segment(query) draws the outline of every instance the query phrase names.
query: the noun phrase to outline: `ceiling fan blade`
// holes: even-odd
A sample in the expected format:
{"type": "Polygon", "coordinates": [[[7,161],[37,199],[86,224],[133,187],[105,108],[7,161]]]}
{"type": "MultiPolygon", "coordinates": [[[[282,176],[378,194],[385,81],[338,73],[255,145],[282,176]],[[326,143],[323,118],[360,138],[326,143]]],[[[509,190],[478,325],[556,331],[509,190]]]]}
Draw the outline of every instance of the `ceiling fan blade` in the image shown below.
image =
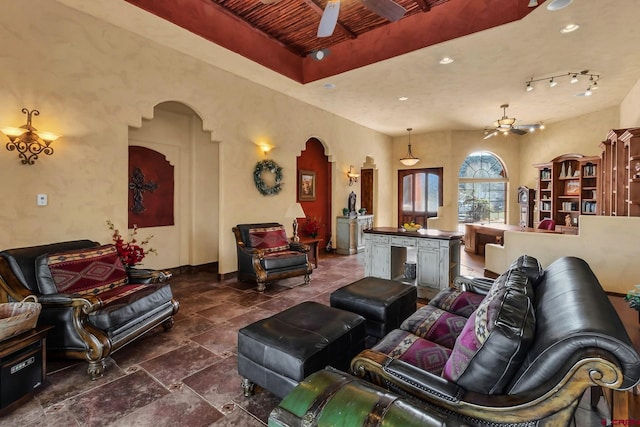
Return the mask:
{"type": "Polygon", "coordinates": [[[334,31],[335,27],[337,23],[340,6],[340,0],[330,0],[327,4],[322,15],[318,29],[317,33],[317,37],[328,37],[332,35],[334,31]]]}
{"type": "Polygon", "coordinates": [[[394,1],[392,0],[361,0],[364,6],[373,12],[382,17],[392,22],[396,22],[402,18],[406,12],[406,9],[394,1]]]}
{"type": "Polygon", "coordinates": [[[513,133],[520,135],[523,135],[527,133],[527,131],[520,129],[514,127],[509,130],[512,134],[513,133]]]}
{"type": "Polygon", "coordinates": [[[539,124],[524,124],[520,125],[514,126],[514,128],[526,130],[534,129],[538,129],[542,126],[539,124]]]}
{"type": "Polygon", "coordinates": [[[498,134],[497,130],[492,132],[488,133],[485,135],[483,139],[485,140],[490,138],[498,134]]]}

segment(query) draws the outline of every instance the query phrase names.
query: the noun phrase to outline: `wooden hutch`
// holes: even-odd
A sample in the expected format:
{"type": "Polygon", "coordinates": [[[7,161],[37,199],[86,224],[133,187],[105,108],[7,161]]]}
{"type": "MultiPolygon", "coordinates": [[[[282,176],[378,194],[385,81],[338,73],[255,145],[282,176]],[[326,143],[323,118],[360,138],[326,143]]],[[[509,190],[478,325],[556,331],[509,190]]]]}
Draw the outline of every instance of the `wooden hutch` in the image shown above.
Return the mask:
{"type": "Polygon", "coordinates": [[[601,174],[602,186],[602,214],[612,216],[640,216],[640,128],[631,128],[629,129],[614,129],[609,132],[606,140],[601,143],[602,155],[602,170],[601,174]]]}

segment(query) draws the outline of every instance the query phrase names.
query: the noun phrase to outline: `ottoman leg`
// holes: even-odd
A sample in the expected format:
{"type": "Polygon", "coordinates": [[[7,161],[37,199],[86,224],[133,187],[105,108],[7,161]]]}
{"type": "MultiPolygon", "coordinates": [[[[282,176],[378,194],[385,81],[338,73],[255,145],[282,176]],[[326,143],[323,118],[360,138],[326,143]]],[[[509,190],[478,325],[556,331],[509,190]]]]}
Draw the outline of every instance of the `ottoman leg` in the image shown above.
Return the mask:
{"type": "Polygon", "coordinates": [[[241,384],[243,391],[243,393],[245,397],[249,397],[254,394],[254,390],[255,384],[248,379],[247,378],[243,378],[241,384]]]}
{"type": "Polygon", "coordinates": [[[304,281],[305,285],[309,285],[310,281],[310,277],[309,274],[305,274],[304,279],[304,281]]]}

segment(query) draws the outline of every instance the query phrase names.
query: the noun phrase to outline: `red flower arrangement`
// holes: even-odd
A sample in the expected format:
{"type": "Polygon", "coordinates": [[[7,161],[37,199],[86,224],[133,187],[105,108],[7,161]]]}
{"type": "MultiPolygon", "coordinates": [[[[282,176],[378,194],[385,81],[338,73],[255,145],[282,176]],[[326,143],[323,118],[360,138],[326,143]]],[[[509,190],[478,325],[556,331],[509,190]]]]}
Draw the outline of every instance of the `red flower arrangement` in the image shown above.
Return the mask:
{"type": "Polygon", "coordinates": [[[137,235],[137,225],[134,225],[129,237],[129,241],[125,242],[119,231],[115,227],[111,220],[106,220],[108,228],[113,231],[112,238],[118,254],[123,264],[127,267],[133,267],[142,261],[148,253],[152,253],[157,254],[157,250],[152,248],[145,250],[144,246],[148,245],[149,241],[154,236],[149,236],[138,244],[135,236],[137,235]]]}
{"type": "Polygon", "coordinates": [[[306,217],[305,221],[302,227],[302,231],[312,237],[317,237],[318,234],[321,227],[320,220],[316,217],[306,217]]]}

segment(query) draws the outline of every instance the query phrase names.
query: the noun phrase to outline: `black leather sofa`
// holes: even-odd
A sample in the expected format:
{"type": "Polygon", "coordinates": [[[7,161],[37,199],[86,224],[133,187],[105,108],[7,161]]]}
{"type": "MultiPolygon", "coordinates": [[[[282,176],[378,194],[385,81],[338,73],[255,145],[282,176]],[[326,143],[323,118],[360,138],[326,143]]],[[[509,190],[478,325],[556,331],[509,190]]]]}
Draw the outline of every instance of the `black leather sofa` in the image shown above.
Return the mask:
{"type": "Polygon", "coordinates": [[[5,250],[0,253],[0,301],[20,301],[33,294],[43,306],[37,324],[55,326],[47,335],[47,350],[49,356],[84,360],[89,363],[87,371],[92,380],[101,376],[105,368],[105,358],[121,347],[157,326],[162,325],[166,331],[173,326],[173,315],[179,310],[179,304],[173,297],[169,281],[170,273],[145,269],[125,269],[119,260],[114,245],[104,245],[88,240],[78,240],[51,244],[5,250]],[[83,272],[68,270],[54,274],[54,264],[61,261],[82,264],[83,272]],[[92,287],[93,281],[102,275],[99,287],[92,287]],[[60,290],[69,285],[68,291],[60,290]],[[82,288],[81,283],[90,283],[82,288]]]}
{"type": "MultiPolygon", "coordinates": [[[[444,425],[569,426],[584,391],[591,387],[601,387],[618,393],[636,386],[640,380],[640,358],[611,302],[586,262],[574,257],[561,258],[543,270],[534,258],[524,256],[516,260],[509,269],[494,281],[483,278],[458,278],[457,287],[443,290],[427,305],[419,309],[375,346],[360,353],[351,361],[351,372],[362,380],[386,389],[397,397],[405,397],[444,425]]],[[[282,420],[282,410],[295,420],[300,414],[307,423],[314,415],[300,404],[310,391],[323,396],[341,389],[341,385],[311,378],[292,391],[285,401],[293,404],[274,411],[272,425],[296,425],[282,420]]],[[[332,407],[337,410],[341,407],[334,402],[332,407]]]]}

